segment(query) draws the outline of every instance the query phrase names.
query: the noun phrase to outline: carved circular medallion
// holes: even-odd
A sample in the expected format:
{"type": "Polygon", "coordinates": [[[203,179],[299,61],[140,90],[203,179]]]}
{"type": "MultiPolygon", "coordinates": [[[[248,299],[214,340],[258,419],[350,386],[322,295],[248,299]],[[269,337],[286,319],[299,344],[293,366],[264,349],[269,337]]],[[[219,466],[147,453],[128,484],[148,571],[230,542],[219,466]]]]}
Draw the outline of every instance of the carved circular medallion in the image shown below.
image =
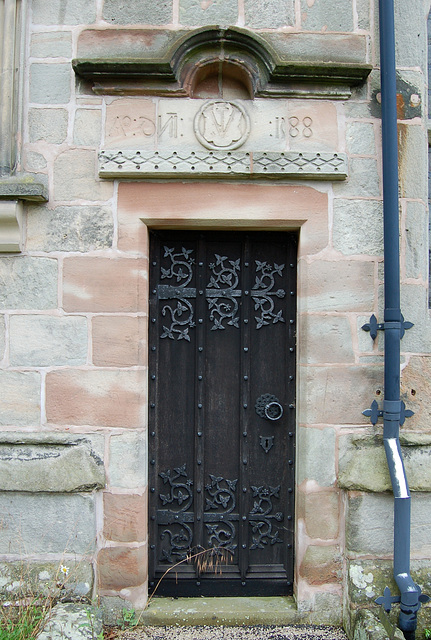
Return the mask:
{"type": "Polygon", "coordinates": [[[197,139],[203,146],[210,149],[225,150],[235,149],[242,145],[248,137],[250,132],[250,119],[245,109],[238,103],[219,100],[213,100],[204,104],[195,116],[194,123],[194,131],[197,139]]]}

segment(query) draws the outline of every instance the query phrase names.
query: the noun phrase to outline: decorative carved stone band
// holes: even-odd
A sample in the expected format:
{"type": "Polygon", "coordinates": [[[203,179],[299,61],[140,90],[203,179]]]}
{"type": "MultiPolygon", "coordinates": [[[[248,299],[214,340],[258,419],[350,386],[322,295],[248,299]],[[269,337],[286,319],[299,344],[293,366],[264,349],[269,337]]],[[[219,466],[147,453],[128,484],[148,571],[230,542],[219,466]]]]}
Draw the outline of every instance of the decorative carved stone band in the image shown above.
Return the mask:
{"type": "Polygon", "coordinates": [[[287,151],[283,152],[264,152],[216,151],[185,151],[164,152],[137,150],[102,150],[99,155],[99,175],[104,178],[175,177],[233,177],[244,176],[260,178],[265,177],[291,177],[307,179],[342,180],[347,177],[347,160],[345,154],[341,153],[287,151]]]}

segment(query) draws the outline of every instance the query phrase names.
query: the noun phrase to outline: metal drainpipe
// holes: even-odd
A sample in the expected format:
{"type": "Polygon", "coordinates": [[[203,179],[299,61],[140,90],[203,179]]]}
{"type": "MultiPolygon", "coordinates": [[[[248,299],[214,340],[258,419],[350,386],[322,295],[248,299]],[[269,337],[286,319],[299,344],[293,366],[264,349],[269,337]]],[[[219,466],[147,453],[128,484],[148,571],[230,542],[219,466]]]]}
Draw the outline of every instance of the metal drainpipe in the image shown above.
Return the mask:
{"type": "MultiPolygon", "coordinates": [[[[402,407],[400,396],[400,341],[404,332],[404,320],[401,314],[400,303],[399,236],[398,165],[397,122],[394,19],[394,7],[393,0],[379,0],[380,47],[382,124],[383,194],[384,220],[384,296],[385,300],[384,321],[384,395],[383,417],[384,421],[383,439],[394,495],[394,576],[401,594],[400,603],[399,626],[407,640],[414,640],[417,623],[417,612],[425,596],[420,597],[420,588],[414,582],[410,574],[410,523],[411,499],[400,447],[399,432],[402,407]]],[[[391,598],[389,590],[386,591],[386,602],[400,601],[398,597],[391,598]]]]}

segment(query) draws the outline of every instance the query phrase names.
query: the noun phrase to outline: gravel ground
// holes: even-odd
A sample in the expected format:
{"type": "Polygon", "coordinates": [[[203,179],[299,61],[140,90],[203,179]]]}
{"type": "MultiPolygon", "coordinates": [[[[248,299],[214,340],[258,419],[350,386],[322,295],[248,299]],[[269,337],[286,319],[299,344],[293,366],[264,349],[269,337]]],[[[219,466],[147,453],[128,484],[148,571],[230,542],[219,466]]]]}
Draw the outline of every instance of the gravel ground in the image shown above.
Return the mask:
{"type": "Polygon", "coordinates": [[[193,627],[170,626],[166,627],[146,627],[130,630],[111,630],[115,635],[104,634],[107,640],[209,640],[347,640],[347,636],[341,628],[322,626],[298,625],[299,626],[272,626],[238,627],[209,626],[193,627]]]}

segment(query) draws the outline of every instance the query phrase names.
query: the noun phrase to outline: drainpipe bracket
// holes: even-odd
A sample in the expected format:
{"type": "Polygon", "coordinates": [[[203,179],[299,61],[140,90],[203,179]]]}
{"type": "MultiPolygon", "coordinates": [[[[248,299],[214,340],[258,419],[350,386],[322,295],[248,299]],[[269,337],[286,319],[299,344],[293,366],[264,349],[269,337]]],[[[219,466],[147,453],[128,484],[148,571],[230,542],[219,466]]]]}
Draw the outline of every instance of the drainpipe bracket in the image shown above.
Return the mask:
{"type": "Polygon", "coordinates": [[[391,593],[390,588],[386,586],[384,590],[383,596],[378,597],[375,601],[376,604],[382,605],[386,612],[389,613],[391,610],[392,604],[401,602],[401,596],[392,596],[391,593]]]}
{"type": "Polygon", "coordinates": [[[406,331],[414,326],[412,322],[405,321],[403,315],[401,314],[401,322],[393,321],[386,321],[383,323],[378,323],[376,316],[372,313],[369,323],[364,324],[361,328],[365,331],[370,332],[370,335],[373,341],[376,339],[378,331],[381,330],[398,329],[400,332],[400,339],[402,339],[406,331]]]}
{"type": "Polygon", "coordinates": [[[404,423],[406,418],[411,417],[415,414],[413,411],[406,409],[405,403],[402,401],[384,401],[383,410],[379,408],[377,401],[373,400],[369,409],[363,411],[362,414],[367,417],[370,417],[370,421],[374,426],[377,422],[379,417],[383,417],[385,422],[394,422],[399,423],[401,427],[404,423]]]}

